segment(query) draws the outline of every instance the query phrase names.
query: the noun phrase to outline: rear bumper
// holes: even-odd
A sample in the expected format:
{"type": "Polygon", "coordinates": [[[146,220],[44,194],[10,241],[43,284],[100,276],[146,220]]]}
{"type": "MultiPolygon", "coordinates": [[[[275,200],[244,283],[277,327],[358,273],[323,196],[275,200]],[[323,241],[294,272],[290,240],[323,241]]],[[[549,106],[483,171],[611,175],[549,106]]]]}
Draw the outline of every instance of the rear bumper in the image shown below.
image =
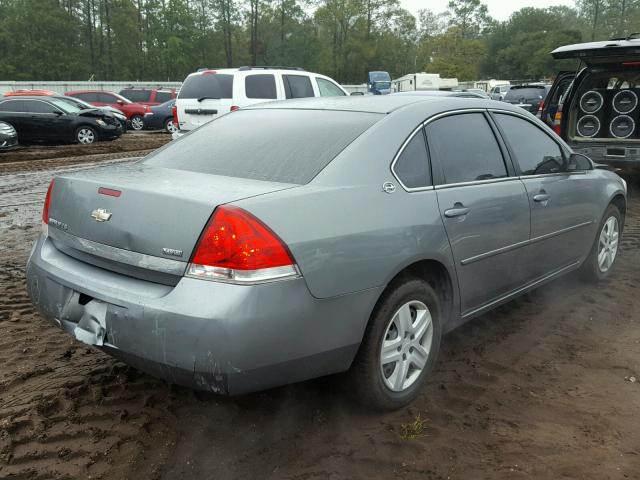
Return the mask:
{"type": "Polygon", "coordinates": [[[361,340],[367,320],[380,292],[374,289],[350,295],[320,300],[312,297],[303,278],[250,286],[243,286],[184,278],[174,287],[152,283],[118,274],[83,263],[58,251],[47,237],[41,236],[35,244],[27,266],[28,291],[31,299],[42,315],[79,339],[77,327],[93,311],[101,312],[104,327],[103,350],[141,370],[170,382],[223,394],[240,394],[343,371],[349,368],[361,340]]]}
{"type": "Polygon", "coordinates": [[[611,144],[588,144],[584,142],[568,142],[575,152],[584,154],[593,160],[594,162],[604,164],[627,171],[640,171],[640,145],[634,146],[630,146],[611,144]]]}

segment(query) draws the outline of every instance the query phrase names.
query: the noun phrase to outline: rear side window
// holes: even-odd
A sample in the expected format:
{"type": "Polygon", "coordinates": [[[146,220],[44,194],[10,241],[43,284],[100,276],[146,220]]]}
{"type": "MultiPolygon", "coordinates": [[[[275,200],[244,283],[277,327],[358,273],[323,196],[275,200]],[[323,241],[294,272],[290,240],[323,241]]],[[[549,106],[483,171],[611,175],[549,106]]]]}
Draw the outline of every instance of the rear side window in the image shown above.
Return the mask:
{"type": "Polygon", "coordinates": [[[26,100],[11,100],[0,103],[0,111],[7,112],[27,112],[26,100]]]}
{"type": "Polygon", "coordinates": [[[150,98],[151,92],[150,90],[123,90],[119,93],[129,100],[133,102],[149,102],[150,98]]]}
{"type": "Polygon", "coordinates": [[[483,114],[479,113],[470,113],[444,117],[429,124],[427,128],[427,138],[432,159],[436,160],[440,166],[446,184],[484,180],[508,176],[500,148],[494,135],[483,114]]]}
{"type": "Polygon", "coordinates": [[[411,189],[424,187],[432,185],[426,145],[423,131],[421,128],[406,145],[393,167],[394,172],[405,187],[411,189]]]}
{"type": "Polygon", "coordinates": [[[275,79],[274,75],[270,74],[260,74],[258,75],[250,75],[245,78],[245,92],[247,98],[272,99],[277,99],[275,79]]]}
{"type": "Polygon", "coordinates": [[[345,93],[336,85],[332,82],[322,78],[316,78],[320,96],[324,97],[329,96],[345,96],[345,93]]]}
{"type": "Polygon", "coordinates": [[[314,93],[309,76],[293,75],[283,75],[284,86],[285,90],[285,95],[287,99],[296,98],[314,97],[314,93]]]}
{"type": "Polygon", "coordinates": [[[564,161],[561,149],[557,143],[540,129],[523,119],[511,115],[501,114],[495,114],[496,120],[504,134],[505,139],[513,152],[520,167],[522,174],[527,175],[557,173],[564,170],[564,161]]]}
{"type": "Polygon", "coordinates": [[[202,73],[204,74],[194,75],[187,78],[181,87],[178,98],[183,99],[189,99],[193,98],[198,99],[202,98],[219,99],[225,98],[228,99],[232,98],[233,88],[233,75],[225,74],[202,73]]]}
{"type": "Polygon", "coordinates": [[[155,98],[155,102],[160,103],[164,103],[172,99],[172,92],[166,91],[157,91],[156,94],[155,98]]]}
{"type": "Polygon", "coordinates": [[[308,183],[348,145],[383,116],[378,114],[355,112],[272,109],[242,109],[232,114],[221,116],[146,158],[143,162],[148,165],[203,173],[251,179],[298,184],[308,183]]]}

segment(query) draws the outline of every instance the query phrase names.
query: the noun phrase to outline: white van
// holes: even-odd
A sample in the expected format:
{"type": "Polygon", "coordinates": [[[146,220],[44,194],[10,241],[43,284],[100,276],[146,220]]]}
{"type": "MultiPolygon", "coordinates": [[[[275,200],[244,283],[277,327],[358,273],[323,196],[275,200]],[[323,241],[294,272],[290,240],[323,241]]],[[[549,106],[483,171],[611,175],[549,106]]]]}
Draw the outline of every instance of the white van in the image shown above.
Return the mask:
{"type": "Polygon", "coordinates": [[[305,71],[299,68],[267,67],[242,67],[216,70],[203,69],[189,75],[183,83],[176,100],[175,109],[179,131],[173,134],[175,138],[212,120],[218,116],[252,104],[269,101],[308,97],[347,96],[348,94],[337,82],[326,76],[305,71]]]}

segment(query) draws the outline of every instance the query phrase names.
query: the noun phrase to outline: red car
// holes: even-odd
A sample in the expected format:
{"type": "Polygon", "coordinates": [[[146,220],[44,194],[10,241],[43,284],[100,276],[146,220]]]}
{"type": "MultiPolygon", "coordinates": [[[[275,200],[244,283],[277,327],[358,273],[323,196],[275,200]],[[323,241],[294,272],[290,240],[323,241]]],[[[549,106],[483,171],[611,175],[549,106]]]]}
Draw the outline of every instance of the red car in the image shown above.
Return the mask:
{"type": "Polygon", "coordinates": [[[97,107],[106,106],[110,106],[121,110],[126,116],[133,130],[142,130],[144,127],[144,114],[150,111],[150,107],[145,105],[134,103],[122,96],[116,93],[104,91],[87,90],[75,91],[66,92],[65,95],[81,99],[97,107]]]}
{"type": "Polygon", "coordinates": [[[121,90],[119,94],[130,100],[130,101],[145,105],[153,106],[160,105],[168,101],[176,98],[176,93],[175,89],[169,89],[165,88],[161,89],[153,89],[133,87],[129,87],[121,90]]]}

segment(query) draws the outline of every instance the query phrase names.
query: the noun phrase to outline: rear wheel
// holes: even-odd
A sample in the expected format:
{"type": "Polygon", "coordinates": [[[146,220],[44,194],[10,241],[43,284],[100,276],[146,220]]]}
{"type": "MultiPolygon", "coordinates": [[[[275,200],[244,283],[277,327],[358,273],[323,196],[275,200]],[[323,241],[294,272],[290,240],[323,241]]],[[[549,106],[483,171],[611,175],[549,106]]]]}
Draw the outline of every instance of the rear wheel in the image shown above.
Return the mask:
{"type": "Polygon", "coordinates": [[[133,115],[130,120],[132,129],[138,131],[143,129],[144,125],[143,117],[139,115],[133,115]]]}
{"type": "Polygon", "coordinates": [[[165,131],[171,134],[177,131],[178,129],[175,123],[174,122],[173,117],[169,117],[171,118],[166,119],[164,125],[164,127],[165,131]]]}
{"type": "Polygon", "coordinates": [[[97,135],[95,130],[88,126],[82,126],[76,130],[75,138],[78,144],[90,144],[94,143],[97,139],[97,135]]]}
{"type": "Polygon", "coordinates": [[[421,387],[434,367],[440,344],[441,334],[441,308],[437,294],[426,281],[413,278],[392,284],[384,295],[374,311],[361,346],[349,376],[358,400],[367,406],[379,409],[396,409],[408,404],[418,395],[421,387]]]}
{"type": "Polygon", "coordinates": [[[602,280],[609,276],[617,258],[619,240],[622,229],[622,216],[619,209],[614,205],[610,205],[606,211],[599,226],[594,244],[590,253],[581,269],[583,275],[587,280],[596,281],[602,280]]]}

